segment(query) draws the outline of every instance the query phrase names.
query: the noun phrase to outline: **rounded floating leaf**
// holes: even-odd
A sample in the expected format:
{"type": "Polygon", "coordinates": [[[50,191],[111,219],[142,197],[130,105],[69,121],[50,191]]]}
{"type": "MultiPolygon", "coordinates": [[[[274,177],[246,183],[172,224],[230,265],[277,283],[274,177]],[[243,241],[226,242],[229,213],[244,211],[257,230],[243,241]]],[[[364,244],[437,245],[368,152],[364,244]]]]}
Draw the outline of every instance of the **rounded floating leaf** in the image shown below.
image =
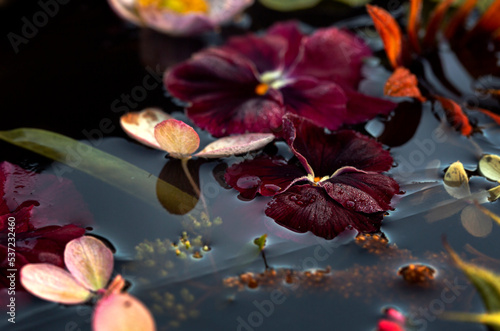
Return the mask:
{"type": "Polygon", "coordinates": [[[274,140],[275,138],[274,134],[266,133],[249,133],[251,134],[246,134],[230,136],[219,139],[206,146],[203,150],[196,154],[197,157],[210,158],[217,158],[246,153],[251,151],[258,150],[274,140]]]}
{"type": "Polygon", "coordinates": [[[96,291],[105,287],[108,282],[113,269],[113,253],[99,240],[90,236],[85,236],[71,241],[66,245],[64,255],[65,263],[68,269],[76,280],[89,289],[96,291]]]}
{"type": "Polygon", "coordinates": [[[479,164],[479,170],[483,176],[490,180],[496,181],[500,181],[500,157],[496,155],[491,154],[489,155],[485,155],[480,159],[479,164]]]}
{"type": "Polygon", "coordinates": [[[54,265],[45,263],[39,263],[35,264],[26,264],[21,270],[21,282],[25,289],[32,294],[40,298],[47,300],[64,304],[80,304],[90,299],[92,293],[81,284],[76,281],[69,272],[63,269],[54,265]]]}
{"type": "Polygon", "coordinates": [[[154,135],[161,148],[169,153],[172,157],[180,159],[188,157],[198,149],[200,141],[200,138],[193,128],[181,121],[174,119],[169,119],[157,124],[154,130],[154,135]]]}
{"type": "Polygon", "coordinates": [[[463,198],[470,195],[469,181],[468,176],[461,162],[457,161],[452,164],[448,169],[445,174],[444,179],[444,185],[447,192],[453,197],[459,199],[463,198]]]}
{"type": "Polygon", "coordinates": [[[154,133],[155,126],[165,120],[173,118],[170,115],[157,108],[148,108],[138,112],[130,112],[120,117],[120,123],[122,128],[130,137],[148,146],[159,149],[162,149],[156,139],[154,133]]]}
{"type": "Polygon", "coordinates": [[[484,237],[488,236],[491,232],[493,227],[493,223],[490,217],[485,214],[475,207],[474,205],[470,205],[463,209],[461,216],[461,222],[464,228],[472,235],[476,237],[484,237]]]}
{"type": "Polygon", "coordinates": [[[105,297],[98,302],[95,310],[92,323],[94,331],[107,331],[111,330],[116,331],[151,331],[156,330],[155,323],[151,313],[149,311],[141,302],[134,297],[126,293],[121,294],[115,294],[105,297]]]}

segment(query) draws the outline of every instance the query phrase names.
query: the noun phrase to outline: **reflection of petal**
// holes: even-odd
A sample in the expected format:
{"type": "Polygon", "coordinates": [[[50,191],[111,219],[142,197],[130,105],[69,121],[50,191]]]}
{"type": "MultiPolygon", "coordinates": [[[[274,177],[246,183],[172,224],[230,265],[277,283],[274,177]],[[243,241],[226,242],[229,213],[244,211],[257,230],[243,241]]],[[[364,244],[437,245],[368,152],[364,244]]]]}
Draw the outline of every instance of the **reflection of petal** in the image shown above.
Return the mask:
{"type": "Polygon", "coordinates": [[[493,225],[491,218],[479,210],[473,205],[469,205],[462,210],[461,217],[461,222],[464,228],[472,235],[476,237],[486,237],[491,233],[493,225]]]}
{"type": "Polygon", "coordinates": [[[257,193],[266,196],[272,196],[284,191],[290,187],[294,181],[307,175],[305,171],[299,166],[292,163],[288,163],[281,157],[275,157],[259,156],[252,160],[248,160],[234,165],[227,169],[225,177],[227,183],[240,192],[241,196],[247,199],[253,199],[257,193]]]}
{"type": "Polygon", "coordinates": [[[374,232],[378,230],[384,213],[376,213],[369,216],[348,210],[329,198],[324,189],[307,184],[292,186],[289,190],[274,197],[269,203],[266,209],[266,215],[274,219],[277,223],[299,233],[310,231],[316,235],[328,239],[336,238],[335,237],[346,229],[354,228],[361,232],[374,232]]]}

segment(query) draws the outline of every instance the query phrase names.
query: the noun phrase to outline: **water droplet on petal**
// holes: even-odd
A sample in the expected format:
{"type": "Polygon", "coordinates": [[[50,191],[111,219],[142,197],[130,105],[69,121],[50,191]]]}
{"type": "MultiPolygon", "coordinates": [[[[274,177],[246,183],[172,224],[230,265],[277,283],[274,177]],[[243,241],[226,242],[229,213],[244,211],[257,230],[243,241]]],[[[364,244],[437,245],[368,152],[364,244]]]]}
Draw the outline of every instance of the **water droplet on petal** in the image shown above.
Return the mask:
{"type": "Polygon", "coordinates": [[[262,187],[264,187],[264,189],[272,193],[275,193],[281,190],[281,187],[278,186],[273,184],[266,184],[262,187]]]}
{"type": "Polygon", "coordinates": [[[246,176],[238,179],[236,185],[238,188],[245,189],[249,189],[257,187],[261,182],[260,178],[255,176],[246,176]]]}
{"type": "Polygon", "coordinates": [[[355,206],[356,205],[354,201],[350,201],[350,200],[346,202],[346,207],[351,208],[349,209],[353,209],[355,206]]]}
{"type": "Polygon", "coordinates": [[[298,201],[298,196],[296,195],[292,195],[288,198],[292,201],[298,201]]]}

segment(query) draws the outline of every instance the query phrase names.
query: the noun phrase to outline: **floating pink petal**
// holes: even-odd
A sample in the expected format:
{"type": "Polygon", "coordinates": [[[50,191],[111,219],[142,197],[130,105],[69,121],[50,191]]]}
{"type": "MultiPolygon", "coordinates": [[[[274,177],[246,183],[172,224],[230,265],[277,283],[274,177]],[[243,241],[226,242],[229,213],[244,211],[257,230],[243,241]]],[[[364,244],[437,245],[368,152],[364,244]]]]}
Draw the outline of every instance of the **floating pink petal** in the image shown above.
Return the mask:
{"type": "Polygon", "coordinates": [[[237,135],[221,138],[208,145],[201,151],[194,155],[198,157],[209,158],[218,158],[241,154],[260,149],[272,142],[275,138],[274,134],[258,133],[251,134],[247,134],[237,135]]]}
{"type": "Polygon", "coordinates": [[[156,330],[155,322],[151,313],[137,298],[125,293],[120,294],[112,294],[103,298],[98,302],[93,316],[92,327],[94,331],[152,331],[156,330]]]}
{"type": "Polygon", "coordinates": [[[155,126],[154,136],[163,150],[167,151],[172,157],[180,159],[189,157],[199,148],[200,139],[195,130],[190,126],[181,121],[174,119],[170,119],[162,122],[155,126]]]}
{"type": "Polygon", "coordinates": [[[138,112],[130,112],[121,116],[120,123],[123,130],[132,138],[146,145],[157,149],[161,149],[161,147],[155,138],[154,131],[155,126],[165,120],[173,118],[168,114],[157,108],[148,108],[138,112]]]}
{"type": "Polygon", "coordinates": [[[95,291],[105,288],[110,278],[113,268],[113,255],[110,249],[105,246],[100,240],[90,236],[85,236],[71,241],[66,245],[64,253],[64,259],[67,267],[70,272],[77,281],[88,289],[95,291]]]}
{"type": "Polygon", "coordinates": [[[89,299],[93,295],[90,291],[76,280],[70,273],[59,267],[50,264],[42,263],[40,264],[28,264],[21,269],[21,282],[25,289],[34,295],[43,299],[64,304],[78,304],[83,303],[89,299]]]}

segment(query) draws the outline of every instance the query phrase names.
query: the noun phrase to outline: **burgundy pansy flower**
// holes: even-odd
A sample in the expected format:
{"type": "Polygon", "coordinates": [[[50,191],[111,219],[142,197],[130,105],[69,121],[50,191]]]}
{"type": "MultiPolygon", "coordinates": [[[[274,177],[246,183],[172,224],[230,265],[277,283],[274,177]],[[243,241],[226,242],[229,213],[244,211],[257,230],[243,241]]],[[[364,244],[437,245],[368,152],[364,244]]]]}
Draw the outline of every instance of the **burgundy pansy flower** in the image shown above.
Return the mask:
{"type": "Polygon", "coordinates": [[[332,239],[347,228],[354,228],[361,232],[374,232],[378,230],[385,212],[391,209],[390,203],[393,196],[399,192],[399,185],[391,178],[380,173],[391,168],[393,159],[387,151],[383,150],[381,145],[372,139],[350,130],[343,130],[330,134],[309,122],[294,115],[289,114],[284,117],[284,137],[296,157],[288,161],[280,157],[267,157],[263,156],[234,165],[227,169],[225,177],[227,183],[239,191],[244,198],[252,198],[258,193],[267,196],[274,196],[268,204],[265,213],[279,224],[297,232],[311,231],[322,238],[332,239]]]}
{"type": "MultiPolygon", "coordinates": [[[[18,270],[25,264],[43,262],[63,267],[63,254],[66,243],[85,234],[85,229],[77,225],[89,224],[92,220],[92,216],[85,206],[83,199],[69,180],[65,179],[59,179],[55,176],[47,174],[38,174],[25,170],[20,167],[3,161],[0,165],[0,290],[9,288],[10,282],[7,278],[6,270],[14,268],[18,270]],[[15,259],[7,253],[14,251],[15,251],[15,259]],[[15,220],[15,228],[11,228],[12,220],[15,220]],[[15,247],[12,246],[13,240],[8,238],[15,238],[15,247]],[[15,265],[9,264],[15,260],[15,265]]],[[[17,290],[21,290],[21,285],[17,283],[17,290]]]]}
{"type": "Polygon", "coordinates": [[[387,114],[396,106],[392,102],[358,93],[357,88],[361,78],[362,59],[372,54],[367,45],[350,32],[334,28],[319,29],[310,36],[303,35],[299,30],[296,22],[274,24],[262,37],[252,34],[230,39],[224,46],[205,50],[196,54],[191,59],[172,68],[165,76],[165,85],[172,95],[189,103],[186,114],[196,125],[216,136],[220,136],[249,132],[267,132],[275,130],[282,125],[282,118],[285,113],[293,113],[307,118],[319,126],[334,130],[345,124],[356,124],[372,118],[378,114],[387,114]]]}

